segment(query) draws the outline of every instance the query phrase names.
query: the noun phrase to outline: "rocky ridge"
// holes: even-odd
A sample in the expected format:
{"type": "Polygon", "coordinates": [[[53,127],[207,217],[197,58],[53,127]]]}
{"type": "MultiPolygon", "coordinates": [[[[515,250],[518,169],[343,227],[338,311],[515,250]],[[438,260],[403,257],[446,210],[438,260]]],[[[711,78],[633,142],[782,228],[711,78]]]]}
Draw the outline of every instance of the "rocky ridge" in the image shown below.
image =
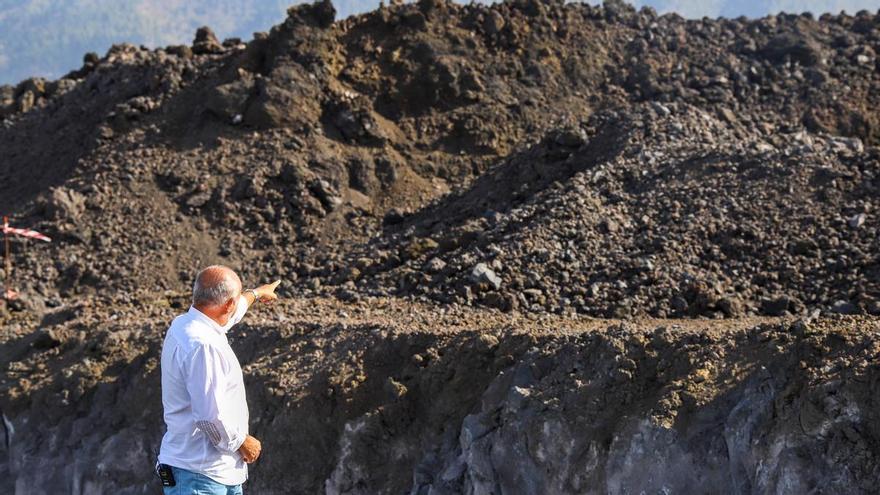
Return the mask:
{"type": "Polygon", "coordinates": [[[17,253],[17,277],[35,310],[76,293],[169,289],[189,280],[198,266],[213,260],[237,266],[248,275],[285,278],[292,294],[332,294],[349,299],[370,295],[425,297],[451,304],[482,304],[508,310],[574,312],[598,316],[725,316],[811,312],[878,313],[875,126],[877,17],[867,12],[814,19],[810,15],[692,21],[612,2],[600,6],[519,0],[490,6],[426,1],[389,7],[336,22],[329,1],[292,8],[286,21],[249,41],[218,41],[208,28],[198,31],[193,45],[151,50],[120,44],[103,57],[88,55],[82,68],[55,82],[29,80],[4,90],[1,209],[55,237],[57,243],[17,253]],[[474,202],[482,194],[495,204],[474,202]]]}

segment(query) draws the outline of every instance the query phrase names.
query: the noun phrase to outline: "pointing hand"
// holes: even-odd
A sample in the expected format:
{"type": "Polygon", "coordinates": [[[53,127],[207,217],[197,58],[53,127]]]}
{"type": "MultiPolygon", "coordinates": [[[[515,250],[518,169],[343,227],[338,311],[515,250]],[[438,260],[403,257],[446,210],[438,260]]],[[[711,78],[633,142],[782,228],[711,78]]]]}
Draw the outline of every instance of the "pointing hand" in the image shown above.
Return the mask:
{"type": "Polygon", "coordinates": [[[276,288],[280,285],[281,279],[269,284],[263,285],[255,289],[255,292],[259,300],[264,303],[270,303],[270,302],[278,299],[278,297],[275,293],[276,288]]]}

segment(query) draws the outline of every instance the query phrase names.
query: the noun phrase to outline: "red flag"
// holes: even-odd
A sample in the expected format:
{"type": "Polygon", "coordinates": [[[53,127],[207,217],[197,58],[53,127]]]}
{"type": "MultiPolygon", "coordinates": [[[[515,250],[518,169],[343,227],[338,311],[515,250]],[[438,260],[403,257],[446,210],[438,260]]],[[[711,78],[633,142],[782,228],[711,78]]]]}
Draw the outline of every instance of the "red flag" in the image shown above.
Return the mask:
{"type": "Polygon", "coordinates": [[[50,238],[36,231],[28,229],[16,228],[5,226],[3,228],[3,233],[7,233],[20,236],[22,237],[31,238],[47,242],[51,242],[50,238]]]}

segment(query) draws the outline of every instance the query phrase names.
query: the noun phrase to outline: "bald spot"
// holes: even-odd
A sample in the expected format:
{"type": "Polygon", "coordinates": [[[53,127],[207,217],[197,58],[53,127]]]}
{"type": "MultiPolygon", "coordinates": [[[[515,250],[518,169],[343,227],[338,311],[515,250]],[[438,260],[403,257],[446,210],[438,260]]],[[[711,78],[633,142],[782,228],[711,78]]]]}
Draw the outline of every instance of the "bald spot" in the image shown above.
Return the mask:
{"type": "Polygon", "coordinates": [[[205,268],[198,274],[197,279],[198,285],[206,289],[213,289],[225,281],[230,288],[237,288],[236,292],[240,292],[242,287],[241,281],[238,275],[230,268],[222,265],[213,265],[205,268]]]}

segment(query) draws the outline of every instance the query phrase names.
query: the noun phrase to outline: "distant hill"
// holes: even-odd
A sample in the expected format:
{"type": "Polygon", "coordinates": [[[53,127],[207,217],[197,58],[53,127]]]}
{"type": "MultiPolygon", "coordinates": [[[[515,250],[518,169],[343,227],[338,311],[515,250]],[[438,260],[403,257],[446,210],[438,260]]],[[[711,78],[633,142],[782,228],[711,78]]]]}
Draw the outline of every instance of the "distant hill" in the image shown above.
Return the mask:
{"type": "MultiPolygon", "coordinates": [[[[254,32],[266,30],[284,19],[286,9],[297,2],[289,0],[178,0],[151,1],[141,0],[67,0],[60,2],[29,0],[0,0],[0,84],[12,84],[32,76],[56,78],[81,65],[83,55],[90,51],[103,55],[112,44],[122,42],[147,45],[151,47],[191,42],[196,29],[204,24],[210,26],[220,38],[229,37],[251,38],[254,32]]],[[[342,17],[374,8],[379,1],[338,0],[333,3],[342,17]]]]}
{"type": "MultiPolygon", "coordinates": [[[[123,41],[152,47],[190,42],[197,27],[208,24],[220,37],[238,37],[249,39],[255,31],[263,31],[282,20],[288,7],[299,2],[291,0],[84,0],[47,1],[42,0],[0,0],[0,84],[12,84],[32,76],[56,78],[81,65],[83,54],[93,52],[103,55],[112,44],[123,41]]],[[[878,9],[878,0],[638,0],[631,3],[638,7],[651,6],[661,13],[676,12],[687,18],[748,16],[757,17],[780,12],[838,12],[845,10],[851,14],[861,9],[878,9]]],[[[367,11],[378,7],[379,0],[335,0],[334,4],[340,18],[367,11]]],[[[591,0],[586,3],[597,4],[602,2],[591,0]]]]}

